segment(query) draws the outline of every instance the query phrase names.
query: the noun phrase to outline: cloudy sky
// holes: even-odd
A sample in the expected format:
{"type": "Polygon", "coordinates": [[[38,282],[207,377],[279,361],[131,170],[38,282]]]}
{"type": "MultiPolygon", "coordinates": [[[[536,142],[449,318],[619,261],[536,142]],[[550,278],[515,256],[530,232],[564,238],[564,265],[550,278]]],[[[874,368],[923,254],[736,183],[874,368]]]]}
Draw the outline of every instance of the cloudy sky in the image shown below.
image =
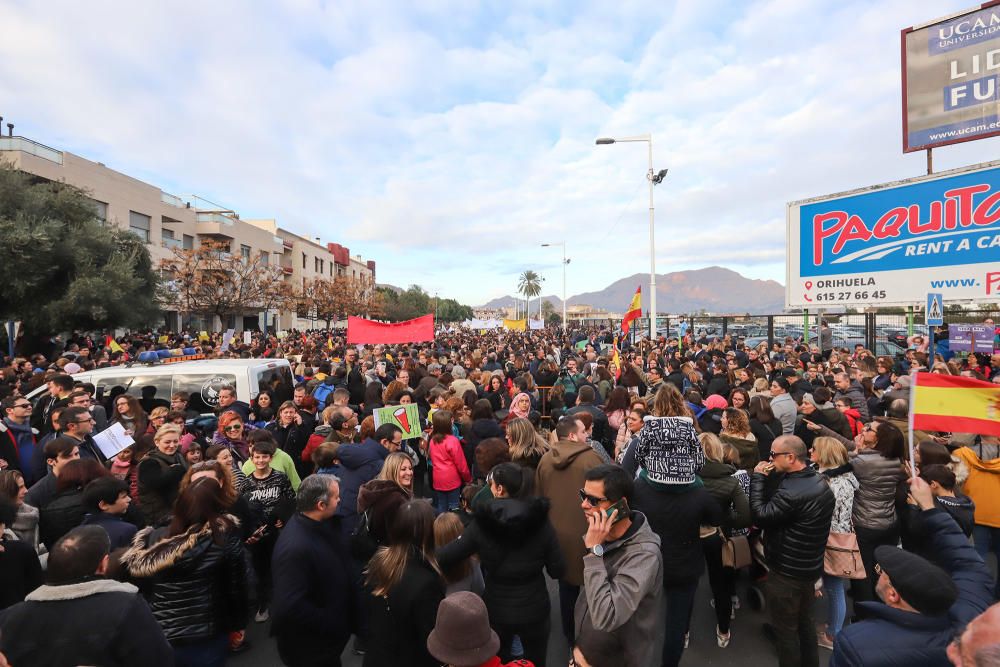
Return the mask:
{"type": "MultiPolygon", "coordinates": [[[[252,217],[275,217],[283,227],[344,244],[378,263],[379,281],[403,286],[413,283],[472,304],[512,292],[519,272],[531,268],[545,276],[544,293],[561,293],[560,250],[541,248],[540,243],[566,241],[570,258],[568,294],[600,289],[617,278],[649,270],[645,144],[594,145],[595,137],[653,133],[655,168],[671,170],[656,192],[656,256],[658,273],[721,264],[751,277],[784,280],[785,202],[924,173],[925,155],[901,153],[899,30],[971,6],[971,0],[708,0],[577,2],[433,0],[400,2],[287,0],[134,2],[0,0],[0,114],[17,123],[16,133],[87,157],[176,193],[196,193],[252,217]]],[[[997,138],[936,150],[935,168],[944,169],[996,158],[997,138]]]]}

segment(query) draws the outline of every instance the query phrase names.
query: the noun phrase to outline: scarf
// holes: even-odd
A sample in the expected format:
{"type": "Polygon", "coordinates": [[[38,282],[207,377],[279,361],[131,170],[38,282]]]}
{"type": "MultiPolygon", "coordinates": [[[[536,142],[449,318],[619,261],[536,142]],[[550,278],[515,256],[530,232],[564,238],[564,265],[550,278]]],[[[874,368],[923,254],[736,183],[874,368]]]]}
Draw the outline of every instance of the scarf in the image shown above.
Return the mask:
{"type": "Polygon", "coordinates": [[[526,393],[522,392],[515,395],[515,396],[510,405],[509,411],[517,418],[528,418],[531,410],[531,397],[526,393]],[[518,409],[518,402],[522,397],[528,399],[528,406],[527,410],[522,411],[518,409]]]}

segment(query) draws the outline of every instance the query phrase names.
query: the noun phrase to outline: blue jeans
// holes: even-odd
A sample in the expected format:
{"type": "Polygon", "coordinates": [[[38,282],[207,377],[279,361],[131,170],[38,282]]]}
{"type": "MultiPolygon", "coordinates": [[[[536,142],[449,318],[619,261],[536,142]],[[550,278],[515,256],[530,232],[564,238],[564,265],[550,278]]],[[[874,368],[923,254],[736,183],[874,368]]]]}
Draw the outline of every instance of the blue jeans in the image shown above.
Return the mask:
{"type": "Polygon", "coordinates": [[[435,491],[435,508],[439,514],[458,509],[460,506],[460,495],[461,487],[448,491],[435,491]]]}
{"type": "Polygon", "coordinates": [[[666,602],[665,628],[662,667],[677,667],[684,651],[684,639],[688,629],[698,583],[697,579],[693,581],[676,584],[664,584],[664,590],[666,602]]]}
{"type": "Polygon", "coordinates": [[[828,616],[827,632],[830,637],[835,637],[842,629],[846,614],[846,589],[847,581],[843,578],[823,573],[824,594],[827,600],[828,616]]]}
{"type": "Polygon", "coordinates": [[[221,667],[225,665],[228,653],[228,637],[225,633],[216,637],[205,639],[192,643],[174,646],[175,667],[221,667]]]}
{"type": "MultiPolygon", "coordinates": [[[[997,559],[1000,568],[1000,528],[993,527],[979,524],[975,524],[973,530],[974,548],[986,562],[989,553],[993,553],[997,559]]],[[[1000,577],[998,577],[994,591],[994,597],[997,597],[1000,592],[1000,577]]]]}

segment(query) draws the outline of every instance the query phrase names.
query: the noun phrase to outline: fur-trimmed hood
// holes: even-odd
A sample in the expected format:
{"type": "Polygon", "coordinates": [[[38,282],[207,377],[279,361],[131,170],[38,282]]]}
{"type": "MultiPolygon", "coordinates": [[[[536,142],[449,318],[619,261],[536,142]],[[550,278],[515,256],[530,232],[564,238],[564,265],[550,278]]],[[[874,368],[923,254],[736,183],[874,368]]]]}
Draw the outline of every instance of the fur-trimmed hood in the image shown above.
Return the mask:
{"type": "Polygon", "coordinates": [[[108,579],[97,578],[71,584],[53,585],[42,585],[27,595],[24,600],[34,602],[46,602],[78,599],[101,593],[112,592],[134,594],[138,593],[138,588],[131,584],[108,579]]]}
{"type": "Polygon", "coordinates": [[[521,542],[535,533],[544,525],[548,518],[550,504],[547,498],[536,497],[524,500],[507,498],[496,498],[478,505],[474,512],[475,518],[484,532],[501,542],[521,542]]]}
{"type": "MultiPolygon", "coordinates": [[[[155,576],[185,561],[189,561],[193,564],[213,543],[211,526],[206,522],[191,527],[183,533],[169,537],[165,537],[165,529],[148,527],[137,532],[133,539],[131,547],[122,554],[120,561],[132,577],[143,578],[155,576]]],[[[220,519],[223,524],[217,527],[226,530],[239,526],[239,521],[235,516],[227,514],[220,519]]]]}

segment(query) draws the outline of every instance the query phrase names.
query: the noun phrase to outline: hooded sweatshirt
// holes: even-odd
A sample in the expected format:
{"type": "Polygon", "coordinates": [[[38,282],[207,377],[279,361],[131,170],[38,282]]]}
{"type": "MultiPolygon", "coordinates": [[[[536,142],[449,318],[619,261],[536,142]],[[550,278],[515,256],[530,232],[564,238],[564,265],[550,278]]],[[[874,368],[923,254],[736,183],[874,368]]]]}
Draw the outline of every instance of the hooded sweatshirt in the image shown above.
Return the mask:
{"type": "Polygon", "coordinates": [[[580,505],[578,490],[584,486],[584,476],[587,471],[602,464],[601,459],[588,443],[568,440],[560,440],[542,456],[536,471],[536,491],[539,496],[547,498],[550,502],[549,516],[556,533],[566,564],[566,573],[562,580],[573,586],[580,586],[583,582],[583,557],[586,552],[581,537],[587,532],[588,524],[580,505]]]}
{"type": "Polygon", "coordinates": [[[984,461],[979,456],[975,449],[968,447],[963,447],[953,451],[953,455],[968,466],[969,474],[963,489],[975,504],[975,524],[1000,528],[1000,458],[984,461]]]}

